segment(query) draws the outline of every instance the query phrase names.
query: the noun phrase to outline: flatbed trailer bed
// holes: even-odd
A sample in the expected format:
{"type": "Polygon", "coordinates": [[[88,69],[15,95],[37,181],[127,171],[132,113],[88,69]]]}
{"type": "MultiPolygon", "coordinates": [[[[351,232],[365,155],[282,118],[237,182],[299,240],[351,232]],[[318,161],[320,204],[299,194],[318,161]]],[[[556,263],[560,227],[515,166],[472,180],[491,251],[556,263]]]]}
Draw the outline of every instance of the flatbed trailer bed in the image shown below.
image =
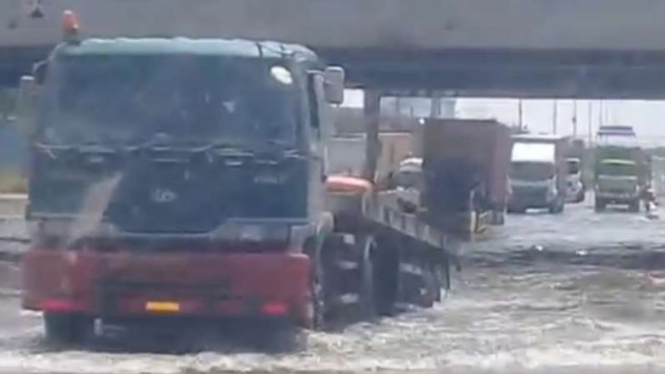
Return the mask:
{"type": "MultiPolygon", "coordinates": [[[[335,218],[335,235],[340,238],[329,250],[338,254],[331,257],[338,258],[343,257],[343,266],[335,268],[337,272],[373,273],[371,285],[362,283],[368,281],[362,277],[358,278],[347,274],[336,277],[346,282],[352,278],[361,280],[348,288],[348,283],[343,287],[345,291],[340,292],[344,299],[362,303],[363,295],[368,294],[367,288],[374,288],[374,298],[380,314],[389,314],[393,306],[406,304],[429,307],[441,299],[442,291],[447,291],[451,285],[451,264],[459,268],[457,257],[459,242],[453,237],[429,223],[417,213],[408,213],[399,209],[393,194],[389,191],[359,193],[346,191],[329,191],[330,206],[335,218]]],[[[341,177],[340,181],[356,178],[341,177]]]]}

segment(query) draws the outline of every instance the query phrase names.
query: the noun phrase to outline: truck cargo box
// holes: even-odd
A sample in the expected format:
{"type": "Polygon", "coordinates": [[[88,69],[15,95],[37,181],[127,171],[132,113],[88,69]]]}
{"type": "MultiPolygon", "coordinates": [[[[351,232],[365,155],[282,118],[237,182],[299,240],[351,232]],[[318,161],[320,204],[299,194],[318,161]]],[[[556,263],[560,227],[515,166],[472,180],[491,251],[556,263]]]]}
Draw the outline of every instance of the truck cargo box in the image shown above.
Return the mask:
{"type": "Polygon", "coordinates": [[[515,143],[527,143],[550,144],[554,144],[555,148],[555,162],[557,166],[557,175],[560,177],[559,180],[560,185],[557,187],[563,190],[565,187],[565,179],[567,173],[566,160],[569,154],[570,148],[570,139],[566,137],[551,135],[515,135],[512,137],[513,141],[513,148],[515,143]]]}
{"type": "MultiPolygon", "coordinates": [[[[365,159],[365,136],[363,135],[339,137],[332,137],[328,143],[328,174],[341,174],[358,176],[361,175],[365,159]]],[[[395,171],[398,167],[400,162],[409,156],[412,152],[413,145],[412,134],[404,132],[383,132],[379,134],[379,139],[381,143],[381,152],[377,161],[376,179],[381,180],[387,176],[391,171],[395,171]]]]}
{"type": "Polygon", "coordinates": [[[464,211],[471,209],[469,200],[472,190],[479,188],[483,196],[481,198],[482,211],[501,210],[505,207],[508,191],[507,179],[511,152],[511,140],[509,128],[494,120],[430,119],[425,122],[423,132],[423,168],[425,172],[425,190],[423,196],[423,204],[428,210],[437,212],[464,211]]]}

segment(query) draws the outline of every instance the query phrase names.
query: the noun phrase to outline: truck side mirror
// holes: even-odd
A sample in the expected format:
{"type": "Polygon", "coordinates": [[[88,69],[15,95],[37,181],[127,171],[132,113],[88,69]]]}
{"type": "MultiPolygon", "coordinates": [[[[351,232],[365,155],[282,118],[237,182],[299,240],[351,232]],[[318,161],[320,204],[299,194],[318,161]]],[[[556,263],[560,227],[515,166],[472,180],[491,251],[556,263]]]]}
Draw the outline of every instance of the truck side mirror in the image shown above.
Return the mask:
{"type": "Polygon", "coordinates": [[[23,76],[20,81],[16,107],[16,111],[18,120],[17,122],[24,133],[31,134],[34,128],[34,116],[36,105],[38,87],[35,80],[32,76],[23,76]]]}
{"type": "Polygon", "coordinates": [[[345,73],[343,68],[339,67],[327,67],[324,72],[325,80],[325,85],[324,85],[326,101],[332,104],[342,104],[344,97],[344,89],[345,73]]]}
{"type": "Polygon", "coordinates": [[[37,85],[42,85],[45,81],[46,79],[48,63],[46,61],[43,61],[36,63],[33,68],[33,73],[34,81],[35,81],[37,85]]]}

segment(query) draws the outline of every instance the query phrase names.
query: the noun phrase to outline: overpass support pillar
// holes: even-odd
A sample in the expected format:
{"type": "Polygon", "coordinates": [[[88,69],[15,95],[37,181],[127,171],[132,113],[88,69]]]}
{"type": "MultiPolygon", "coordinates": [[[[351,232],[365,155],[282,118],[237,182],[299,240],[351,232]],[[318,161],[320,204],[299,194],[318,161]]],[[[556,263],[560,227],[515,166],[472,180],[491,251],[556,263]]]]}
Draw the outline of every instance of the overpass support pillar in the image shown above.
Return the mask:
{"type": "Polygon", "coordinates": [[[366,136],[365,159],[363,171],[363,177],[370,181],[374,181],[381,148],[379,137],[380,105],[381,94],[379,91],[366,89],[364,92],[364,106],[363,108],[366,136]]]}

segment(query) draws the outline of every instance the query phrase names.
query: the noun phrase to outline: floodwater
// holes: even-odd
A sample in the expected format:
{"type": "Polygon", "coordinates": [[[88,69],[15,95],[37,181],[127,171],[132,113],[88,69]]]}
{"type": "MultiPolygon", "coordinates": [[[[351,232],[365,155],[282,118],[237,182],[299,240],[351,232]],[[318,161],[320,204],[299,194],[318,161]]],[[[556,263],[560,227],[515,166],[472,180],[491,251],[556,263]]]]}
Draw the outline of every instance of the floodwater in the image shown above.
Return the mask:
{"type": "MultiPolygon", "coordinates": [[[[256,348],[232,336],[209,336],[208,331],[201,331],[187,338],[197,346],[181,350],[171,349],[174,343],[167,338],[156,338],[159,348],[136,345],[136,335],[106,336],[86,350],[55,349],[44,344],[39,314],[22,312],[19,307],[17,266],[7,259],[0,266],[0,372],[70,373],[205,373],[242,372],[280,373],[301,372],[311,373],[380,371],[384,372],[509,373],[533,372],[554,373],[587,372],[619,373],[626,372],[665,372],[665,220],[651,220],[640,214],[621,212],[595,213],[588,203],[568,206],[562,215],[532,214],[510,216],[505,227],[495,230],[490,240],[471,244],[464,249],[463,269],[453,277],[453,289],[442,303],[431,309],[406,311],[395,317],[354,324],[333,332],[304,332],[298,337],[303,343],[277,352],[256,348]]],[[[13,251],[22,244],[7,243],[7,251],[13,251]]]]}

